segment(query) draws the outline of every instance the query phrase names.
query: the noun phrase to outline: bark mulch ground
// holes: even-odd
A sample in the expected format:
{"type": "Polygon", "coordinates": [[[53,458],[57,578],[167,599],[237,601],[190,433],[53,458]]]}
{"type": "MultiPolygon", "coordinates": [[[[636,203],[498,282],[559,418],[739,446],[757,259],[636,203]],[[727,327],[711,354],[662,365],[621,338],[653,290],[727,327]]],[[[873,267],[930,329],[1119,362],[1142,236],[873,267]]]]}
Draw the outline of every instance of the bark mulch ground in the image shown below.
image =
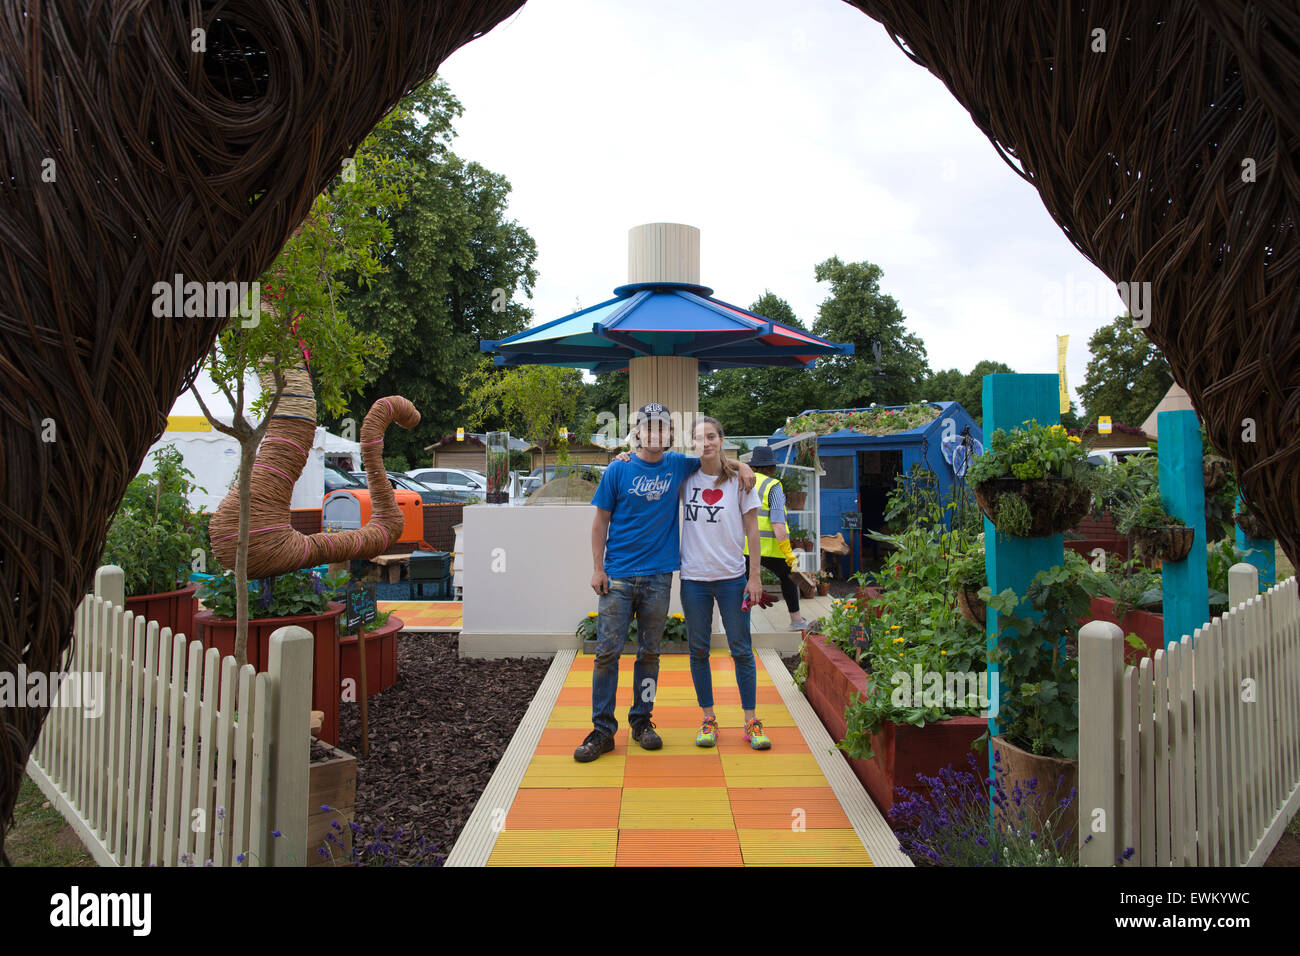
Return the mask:
{"type": "Polygon", "coordinates": [[[398,680],[389,690],[369,698],[369,758],[360,755],[360,704],[342,704],[340,747],[358,758],[355,822],[362,828],[355,838],[362,859],[370,845],[369,862],[439,865],[450,851],[514,733],[550,665],[550,659],[459,659],[455,634],[401,634],[398,643],[398,680]],[[427,845],[423,852],[418,844],[422,837],[427,845]]]}

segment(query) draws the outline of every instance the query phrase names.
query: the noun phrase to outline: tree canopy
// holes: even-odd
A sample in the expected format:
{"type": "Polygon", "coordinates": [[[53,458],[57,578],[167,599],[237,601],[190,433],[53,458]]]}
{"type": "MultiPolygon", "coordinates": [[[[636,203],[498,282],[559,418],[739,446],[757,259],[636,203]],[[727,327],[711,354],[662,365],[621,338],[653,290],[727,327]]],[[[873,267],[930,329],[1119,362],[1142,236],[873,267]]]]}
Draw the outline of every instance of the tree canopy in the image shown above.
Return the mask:
{"type": "Polygon", "coordinates": [[[381,335],[390,352],[374,380],[352,396],[351,408],[362,415],[378,397],[399,393],[412,401],[422,414],[421,425],[410,431],[392,430],[386,438],[386,459],[412,467],[428,462],[423,448],[457,427],[464,379],[480,360],[479,339],[500,339],[529,327],[533,311],[516,300],[531,295],[536,278],[534,240],[517,222],[504,218],[510,187],[506,178],[452,153],[453,122],[464,110],[444,82],[434,77],[401,101],[402,119],[371,135],[379,147],[398,161],[406,203],[389,218],[393,236],[393,250],[383,262],[387,269],[367,286],[354,281],[349,306],[355,325],[381,335]]]}
{"type": "Polygon", "coordinates": [[[1157,346],[1133,326],[1131,317],[1118,315],[1114,320],[1098,329],[1089,340],[1090,358],[1079,393],[1089,420],[1094,420],[1100,415],[1110,416],[1113,421],[1138,426],[1149,416],[1173,382],[1172,371],[1157,346]]]}

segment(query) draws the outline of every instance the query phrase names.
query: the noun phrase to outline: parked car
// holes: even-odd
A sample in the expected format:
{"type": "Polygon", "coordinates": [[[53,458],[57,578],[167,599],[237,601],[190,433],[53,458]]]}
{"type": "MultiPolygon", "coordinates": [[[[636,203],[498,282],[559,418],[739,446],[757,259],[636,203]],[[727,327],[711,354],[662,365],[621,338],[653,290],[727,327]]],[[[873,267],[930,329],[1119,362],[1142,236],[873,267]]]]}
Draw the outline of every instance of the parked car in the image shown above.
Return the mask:
{"type": "MultiPolygon", "coordinates": [[[[388,477],[394,488],[399,488],[415,492],[420,495],[422,504],[431,504],[454,503],[456,499],[443,492],[433,489],[410,477],[403,473],[397,472],[389,472],[388,477]]],[[[365,486],[366,480],[365,472],[352,472],[353,477],[365,486]]]]}
{"type": "Polygon", "coordinates": [[[324,467],[324,490],[326,494],[339,489],[365,487],[364,481],[359,481],[350,474],[335,466],[326,463],[324,467]]]}
{"type": "Polygon", "coordinates": [[[481,498],[487,493],[487,479],[483,474],[469,469],[435,468],[409,470],[406,474],[430,488],[436,490],[463,493],[472,493],[481,498]]]}
{"type": "Polygon", "coordinates": [[[1137,446],[1121,448],[1097,448],[1092,450],[1087,459],[1090,464],[1097,465],[1105,465],[1114,463],[1136,455],[1155,454],[1154,450],[1147,446],[1137,446]]]}

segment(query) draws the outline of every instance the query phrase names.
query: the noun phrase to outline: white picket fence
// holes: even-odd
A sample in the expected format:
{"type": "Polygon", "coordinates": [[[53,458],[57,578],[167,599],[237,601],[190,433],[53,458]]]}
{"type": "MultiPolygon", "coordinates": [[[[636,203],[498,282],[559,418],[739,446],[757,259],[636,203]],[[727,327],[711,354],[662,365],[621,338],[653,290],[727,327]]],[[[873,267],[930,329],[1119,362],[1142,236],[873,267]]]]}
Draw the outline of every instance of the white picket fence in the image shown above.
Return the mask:
{"type": "MultiPolygon", "coordinates": [[[[306,857],[310,702],[313,653],[312,634],[301,628],[285,627],[272,634],[270,672],[260,674],[209,648],[124,610],[122,570],[108,565],[97,572],[95,591],[77,609],[73,644],[64,662],[64,671],[77,679],[102,683],[102,701],[81,699],[80,706],[53,706],[25,769],[73,828],[101,866],[188,865],[240,866],[305,865],[306,857]]],[[[64,685],[63,703],[75,702],[64,685]]]]}
{"type": "Polygon", "coordinates": [[[1079,824],[1082,866],[1110,866],[1130,847],[1134,850],[1125,866],[1258,866],[1266,859],[1300,804],[1300,592],[1294,577],[1259,595],[1255,568],[1242,564],[1230,571],[1231,610],[1133,667],[1123,665],[1123,634],[1117,625],[1093,621],[1080,630],[1079,737],[1079,824]]]}

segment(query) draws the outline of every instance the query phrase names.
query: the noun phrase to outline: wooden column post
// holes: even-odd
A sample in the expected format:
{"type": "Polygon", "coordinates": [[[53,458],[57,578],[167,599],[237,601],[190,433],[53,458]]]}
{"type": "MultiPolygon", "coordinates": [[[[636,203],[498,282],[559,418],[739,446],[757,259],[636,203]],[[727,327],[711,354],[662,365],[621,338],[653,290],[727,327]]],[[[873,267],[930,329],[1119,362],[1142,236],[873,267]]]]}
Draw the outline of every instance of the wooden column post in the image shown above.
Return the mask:
{"type": "MultiPolygon", "coordinates": [[[[1059,423],[1059,377],[1054,374],[989,374],[983,380],[984,433],[988,442],[993,431],[999,428],[1011,430],[1032,419],[1045,426],[1059,423]]],[[[1039,538],[1023,538],[998,533],[989,519],[984,517],[986,568],[989,585],[994,594],[1009,587],[1022,596],[1038,571],[1063,564],[1063,534],[1039,538]]],[[[1000,630],[999,615],[990,610],[986,622],[988,651],[996,647],[1000,630]]],[[[989,717],[990,738],[1000,732],[996,716],[989,717]]],[[[997,666],[990,661],[988,687],[993,688],[997,666]]],[[[1034,617],[1038,614],[1022,610],[1020,616],[1034,617]]],[[[993,770],[992,751],[990,747],[990,776],[993,770]]]]}
{"type": "Polygon", "coordinates": [[[1195,538],[1190,552],[1182,561],[1162,561],[1164,639],[1166,647],[1192,634],[1209,620],[1206,537],[1204,503],[1203,453],[1198,421],[1193,410],[1160,412],[1157,417],[1159,490],[1167,511],[1194,530],[1195,538]]]}
{"type": "MultiPolygon", "coordinates": [[[[1253,552],[1245,556],[1244,561],[1256,567],[1259,572],[1259,584],[1266,588],[1270,587],[1276,583],[1276,541],[1269,539],[1259,539],[1248,537],[1239,527],[1235,527],[1235,541],[1239,550],[1253,552]]],[[[1240,510],[1242,499],[1238,496],[1236,506],[1240,510]]]]}
{"type": "MultiPolygon", "coordinates": [[[[693,455],[690,439],[698,411],[698,359],[690,356],[654,355],[632,358],[629,362],[629,421],[623,423],[625,433],[631,430],[636,410],[650,402],[659,402],[668,408],[674,421],[674,450],[693,455]]],[[[628,284],[659,281],[700,284],[700,229],[690,225],[660,222],[639,225],[629,230],[628,263],[628,284]]]]}

